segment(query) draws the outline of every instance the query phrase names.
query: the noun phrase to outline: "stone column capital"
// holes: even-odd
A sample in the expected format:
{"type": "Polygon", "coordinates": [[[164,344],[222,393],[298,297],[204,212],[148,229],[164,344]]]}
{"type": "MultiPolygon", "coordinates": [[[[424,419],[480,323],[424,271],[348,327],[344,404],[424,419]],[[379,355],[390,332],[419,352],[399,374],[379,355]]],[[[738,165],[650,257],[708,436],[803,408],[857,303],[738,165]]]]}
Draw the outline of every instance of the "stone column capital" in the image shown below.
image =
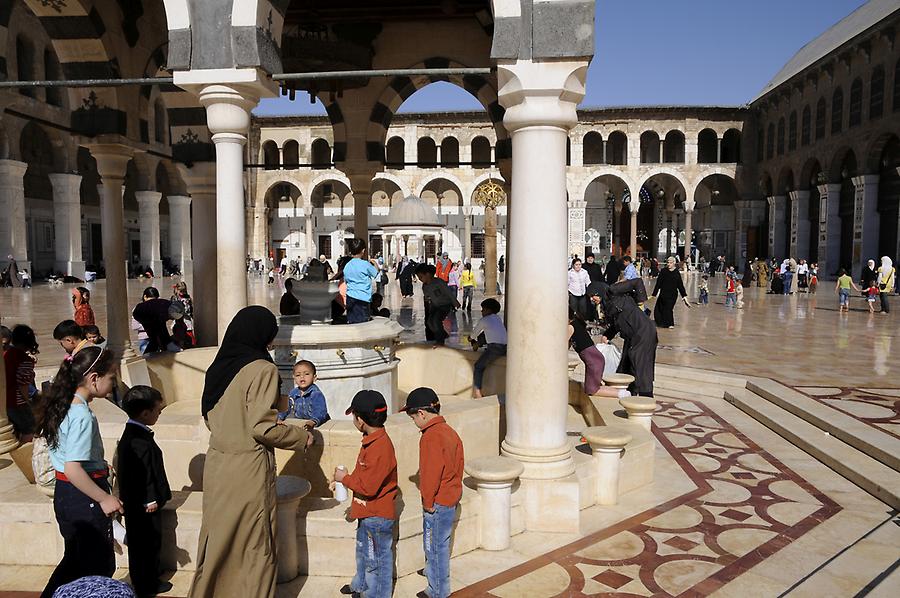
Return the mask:
{"type": "Polygon", "coordinates": [[[162,193],[157,191],[149,190],[143,190],[141,191],[136,191],[135,196],[136,200],[140,206],[155,207],[159,205],[162,197],[162,193]]]}
{"type": "Polygon", "coordinates": [[[803,200],[808,200],[810,194],[810,190],[793,190],[788,193],[789,197],[792,202],[803,200]]]}
{"type": "Polygon", "coordinates": [[[251,118],[250,112],[259,103],[260,91],[255,85],[229,84],[214,84],[201,87],[198,93],[200,104],[206,109],[207,117],[207,125],[212,135],[211,139],[215,143],[229,142],[242,144],[246,142],[251,118]]]}
{"type": "Polygon", "coordinates": [[[4,160],[0,160],[0,179],[5,180],[17,177],[21,179],[24,175],[28,167],[27,163],[14,160],[2,159],[4,160]]]}
{"type": "Polygon", "coordinates": [[[623,203],[623,205],[627,205],[630,213],[632,214],[636,214],[639,212],[641,204],[639,198],[632,197],[630,201],[626,204],[623,203]]]}
{"type": "Polygon", "coordinates": [[[121,183],[124,179],[128,162],[133,158],[134,153],[134,149],[123,144],[89,144],[85,146],[95,159],[98,173],[105,182],[111,179],[117,179],[121,183]]]}
{"type": "Polygon", "coordinates": [[[64,173],[52,173],[48,175],[53,191],[53,202],[80,203],[80,188],[82,176],[78,174],[64,173]]]}
{"type": "Polygon", "coordinates": [[[868,185],[873,185],[878,183],[880,178],[878,174],[870,174],[868,175],[863,175],[852,177],[852,182],[855,188],[864,187],[868,185]]]}
{"type": "Polygon", "coordinates": [[[569,209],[584,209],[587,205],[587,201],[583,200],[579,200],[575,199],[576,200],[569,200],[568,205],[569,209]]]}
{"type": "Polygon", "coordinates": [[[569,130],[578,122],[576,106],[584,98],[588,61],[546,61],[518,60],[514,62],[499,63],[497,68],[499,89],[498,94],[499,103],[505,108],[504,125],[510,133],[527,127],[540,126],[551,126],[569,130]]]}
{"type": "Polygon", "coordinates": [[[195,195],[215,195],[216,191],[216,166],[214,162],[198,162],[189,167],[182,164],[178,164],[178,169],[188,191],[193,199],[195,195]]]}
{"type": "Polygon", "coordinates": [[[461,209],[462,209],[463,215],[466,217],[471,217],[474,212],[474,208],[475,207],[470,204],[464,204],[461,209]]]}
{"type": "Polygon", "coordinates": [[[834,193],[839,194],[841,185],[836,183],[829,183],[825,184],[819,185],[817,187],[821,197],[828,197],[829,193],[834,193]]]}
{"type": "Polygon", "coordinates": [[[192,199],[190,196],[172,195],[167,196],[167,200],[170,206],[185,207],[189,207],[191,203],[192,199]]]}

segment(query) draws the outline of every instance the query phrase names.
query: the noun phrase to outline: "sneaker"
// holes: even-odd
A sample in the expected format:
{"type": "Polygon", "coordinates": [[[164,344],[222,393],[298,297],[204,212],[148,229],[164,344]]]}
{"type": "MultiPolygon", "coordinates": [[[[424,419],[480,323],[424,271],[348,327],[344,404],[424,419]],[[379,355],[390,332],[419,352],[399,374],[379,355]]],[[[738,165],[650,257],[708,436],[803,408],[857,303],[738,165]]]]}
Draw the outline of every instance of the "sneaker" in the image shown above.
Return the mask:
{"type": "Polygon", "coordinates": [[[345,584],[340,590],[340,593],[344,595],[349,595],[354,598],[358,598],[360,594],[352,589],[349,584],[345,584]]]}

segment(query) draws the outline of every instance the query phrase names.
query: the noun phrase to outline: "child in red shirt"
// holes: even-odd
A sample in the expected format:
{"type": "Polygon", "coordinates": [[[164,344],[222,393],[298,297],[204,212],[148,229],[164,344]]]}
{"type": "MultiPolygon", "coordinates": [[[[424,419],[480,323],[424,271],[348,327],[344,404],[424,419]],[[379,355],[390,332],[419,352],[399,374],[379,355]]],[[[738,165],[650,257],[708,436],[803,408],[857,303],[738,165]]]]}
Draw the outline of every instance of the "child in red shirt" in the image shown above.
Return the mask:
{"type": "Polygon", "coordinates": [[[432,388],[421,387],[410,392],[405,405],[401,410],[406,412],[421,431],[419,466],[419,487],[422,498],[424,547],[426,558],[425,575],[428,581],[428,588],[425,594],[431,598],[447,598],[450,594],[450,546],[451,534],[457,509],[462,493],[462,480],[464,468],[464,448],[458,435],[440,415],[440,405],[438,396],[432,388]]]}
{"type": "Polygon", "coordinates": [[[396,518],[394,502],[397,492],[397,463],[393,445],[384,428],[387,417],[387,404],[382,394],[372,390],[362,390],[355,395],[345,414],[352,414],[355,426],[363,434],[362,445],[354,471],[348,474],[344,470],[335,468],[333,481],[341,483],[354,493],[349,516],[358,521],[356,544],[356,557],[357,573],[351,582],[340,589],[342,594],[361,594],[369,598],[389,598],[392,592],[393,578],[393,557],[392,553],[393,533],[396,518]]]}

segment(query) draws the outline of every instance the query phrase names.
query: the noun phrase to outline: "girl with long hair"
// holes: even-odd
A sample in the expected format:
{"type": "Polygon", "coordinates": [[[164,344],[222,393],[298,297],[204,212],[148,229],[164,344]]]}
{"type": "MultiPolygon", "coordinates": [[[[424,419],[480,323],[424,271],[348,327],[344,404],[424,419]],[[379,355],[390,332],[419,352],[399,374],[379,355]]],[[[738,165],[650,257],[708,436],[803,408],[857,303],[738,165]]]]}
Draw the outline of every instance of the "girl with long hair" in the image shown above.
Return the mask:
{"type": "Polygon", "coordinates": [[[108,472],[97,420],[90,408],[91,401],[110,394],[115,384],[116,358],[110,351],[88,345],[62,364],[46,397],[37,432],[47,443],[56,478],[54,498],[54,511],[65,546],[64,555],[44,589],[41,598],[50,598],[58,587],[85,576],[96,575],[111,577],[115,570],[111,516],[123,512],[122,504],[110,491],[108,472]]]}
{"type": "Polygon", "coordinates": [[[94,313],[90,304],[90,290],[84,287],[76,287],[72,292],[72,300],[75,310],[73,318],[78,325],[83,327],[90,325],[96,325],[94,313]]]}

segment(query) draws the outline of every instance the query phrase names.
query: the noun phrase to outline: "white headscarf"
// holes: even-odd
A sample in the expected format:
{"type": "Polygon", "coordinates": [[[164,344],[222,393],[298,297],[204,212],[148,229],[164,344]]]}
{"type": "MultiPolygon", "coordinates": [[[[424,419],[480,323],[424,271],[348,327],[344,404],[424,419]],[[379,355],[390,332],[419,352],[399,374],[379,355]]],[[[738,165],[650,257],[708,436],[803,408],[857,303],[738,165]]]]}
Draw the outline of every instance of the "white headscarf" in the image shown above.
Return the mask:
{"type": "Polygon", "coordinates": [[[875,260],[870,259],[867,263],[868,267],[872,270],[875,271],[875,260]]]}
{"type": "MultiPolygon", "coordinates": [[[[880,285],[891,280],[890,282],[892,283],[891,275],[893,268],[891,259],[884,255],[881,259],[881,266],[878,272],[878,284],[880,285]]],[[[892,291],[893,284],[891,284],[891,288],[885,288],[886,292],[892,291]]]]}

